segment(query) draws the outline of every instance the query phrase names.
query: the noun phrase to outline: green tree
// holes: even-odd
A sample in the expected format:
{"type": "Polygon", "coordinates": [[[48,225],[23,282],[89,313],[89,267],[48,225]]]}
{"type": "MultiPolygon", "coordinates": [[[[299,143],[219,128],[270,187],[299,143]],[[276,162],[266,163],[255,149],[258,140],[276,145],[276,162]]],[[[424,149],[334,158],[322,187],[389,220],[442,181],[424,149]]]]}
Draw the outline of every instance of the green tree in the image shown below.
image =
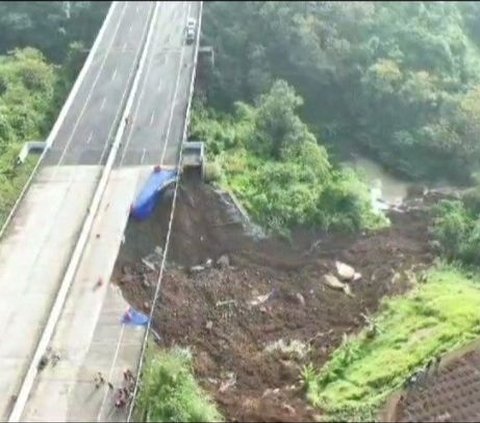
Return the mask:
{"type": "MultiPolygon", "coordinates": [[[[393,170],[413,179],[431,179],[448,177],[466,182],[477,166],[480,153],[475,147],[477,117],[474,105],[475,88],[479,83],[480,56],[478,30],[480,19],[480,8],[474,3],[382,2],[211,2],[206,4],[204,26],[205,42],[213,45],[216,52],[216,70],[208,96],[209,105],[223,111],[232,109],[235,101],[252,102],[260,92],[267,92],[274,80],[285,80],[305,101],[298,109],[302,119],[310,125],[316,137],[326,142],[338,153],[355,149],[369,153],[393,170]]],[[[284,126],[276,125],[279,133],[295,126],[287,117],[284,126]]],[[[281,135],[276,141],[276,155],[280,156],[284,140],[281,135]]],[[[272,125],[266,116],[263,129],[267,135],[272,125]]]]}

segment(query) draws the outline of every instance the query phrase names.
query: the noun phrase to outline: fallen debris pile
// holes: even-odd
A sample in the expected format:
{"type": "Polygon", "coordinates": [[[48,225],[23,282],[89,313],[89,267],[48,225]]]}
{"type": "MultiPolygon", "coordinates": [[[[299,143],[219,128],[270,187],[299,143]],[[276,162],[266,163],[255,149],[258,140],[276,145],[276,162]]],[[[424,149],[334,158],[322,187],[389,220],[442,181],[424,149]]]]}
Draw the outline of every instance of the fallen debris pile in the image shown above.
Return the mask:
{"type": "MultiPolygon", "coordinates": [[[[334,235],[296,230],[292,235],[292,243],[273,239],[254,239],[245,235],[241,224],[221,225],[232,220],[227,208],[214,191],[203,185],[182,186],[179,193],[168,256],[169,266],[163,277],[160,300],[154,312],[153,326],[165,346],[190,346],[193,352],[195,373],[201,383],[214,397],[228,420],[247,421],[311,421],[317,412],[308,406],[302,389],[301,370],[303,365],[312,362],[317,366],[324,363],[346,334],[351,334],[365,326],[366,316],[376,311],[382,297],[404,292],[410,286],[413,272],[426,268],[433,259],[428,247],[427,219],[423,211],[391,213],[392,227],[373,234],[355,235],[334,235]]],[[[151,301],[158,276],[159,249],[155,257],[141,261],[164,240],[168,223],[169,205],[162,204],[151,222],[133,222],[115,270],[115,279],[132,306],[146,313],[145,304],[151,301]]],[[[369,322],[374,332],[374,322],[369,322]]]]}

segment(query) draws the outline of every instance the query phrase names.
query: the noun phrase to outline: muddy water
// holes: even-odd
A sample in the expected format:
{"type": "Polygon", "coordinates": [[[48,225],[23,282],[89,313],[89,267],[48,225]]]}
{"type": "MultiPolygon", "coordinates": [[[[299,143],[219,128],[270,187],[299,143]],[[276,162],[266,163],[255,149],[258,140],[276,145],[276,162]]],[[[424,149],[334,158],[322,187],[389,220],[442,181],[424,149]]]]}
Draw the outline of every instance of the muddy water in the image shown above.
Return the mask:
{"type": "Polygon", "coordinates": [[[385,209],[389,206],[399,206],[407,196],[408,189],[413,184],[395,177],[390,174],[377,163],[364,157],[358,156],[350,161],[344,163],[344,165],[355,169],[362,175],[370,187],[372,203],[376,209],[385,209]]]}

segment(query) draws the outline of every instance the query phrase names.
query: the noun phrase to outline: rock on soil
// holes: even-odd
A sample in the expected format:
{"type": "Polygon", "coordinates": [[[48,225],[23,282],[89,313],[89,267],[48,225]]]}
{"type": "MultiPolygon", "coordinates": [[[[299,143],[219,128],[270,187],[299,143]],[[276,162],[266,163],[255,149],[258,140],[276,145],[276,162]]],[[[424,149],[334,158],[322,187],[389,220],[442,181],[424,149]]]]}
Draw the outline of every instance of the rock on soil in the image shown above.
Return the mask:
{"type": "Polygon", "coordinates": [[[341,290],[348,296],[352,296],[352,292],[351,291],[350,286],[345,283],[340,282],[338,278],[335,276],[331,274],[328,274],[324,275],[324,281],[327,286],[334,289],[341,290]]]}
{"type": "Polygon", "coordinates": [[[356,273],[354,268],[344,263],[337,261],[335,263],[338,276],[343,280],[348,281],[352,280],[354,278],[355,274],[356,273]]]}
{"type": "Polygon", "coordinates": [[[226,255],[222,255],[217,261],[216,263],[218,267],[223,268],[225,268],[229,266],[230,264],[229,257],[226,255]]]}
{"type": "MultiPolygon", "coordinates": [[[[203,265],[209,257],[228,256],[228,266],[207,268],[200,272],[191,273],[175,268],[168,268],[163,276],[159,301],[153,313],[153,327],[161,336],[161,345],[168,347],[175,345],[191,347],[194,352],[194,369],[199,382],[215,399],[220,409],[229,421],[312,421],[319,410],[314,410],[307,401],[299,383],[300,371],[303,365],[311,362],[317,367],[322,366],[342,340],[343,335],[357,333],[364,325],[361,313],[375,313],[383,296],[403,293],[409,286],[408,270],[423,269],[432,262],[427,235],[427,215],[422,211],[389,214],[393,227],[372,234],[358,235],[334,235],[302,229],[293,230],[291,244],[276,238],[255,240],[245,235],[241,225],[230,225],[231,217],[214,191],[203,185],[192,186],[182,182],[178,197],[167,259],[172,263],[187,267],[203,265]],[[336,273],[335,261],[347,263],[362,275],[362,282],[349,285],[354,296],[350,297],[337,289],[330,289],[323,281],[324,275],[336,273]],[[304,355],[280,350],[265,352],[265,345],[275,345],[281,340],[291,346],[293,341],[305,346],[304,355]],[[269,293],[268,299],[257,306],[250,306],[251,301],[269,293]],[[400,275],[392,285],[391,281],[394,274],[400,275]],[[223,381],[226,389],[218,390],[223,381]],[[222,376],[235,374],[235,379],[222,376]],[[262,395],[277,390],[275,395],[262,395]]],[[[151,253],[157,245],[162,245],[167,229],[170,204],[167,197],[157,210],[153,219],[140,225],[135,222],[129,224],[126,241],[119,256],[115,273],[117,280],[122,277],[121,267],[127,264],[134,281],[121,285],[122,293],[132,305],[140,308],[145,301],[151,301],[154,289],[141,283],[145,276],[154,287],[158,273],[141,265],[141,258],[151,253]]]]}

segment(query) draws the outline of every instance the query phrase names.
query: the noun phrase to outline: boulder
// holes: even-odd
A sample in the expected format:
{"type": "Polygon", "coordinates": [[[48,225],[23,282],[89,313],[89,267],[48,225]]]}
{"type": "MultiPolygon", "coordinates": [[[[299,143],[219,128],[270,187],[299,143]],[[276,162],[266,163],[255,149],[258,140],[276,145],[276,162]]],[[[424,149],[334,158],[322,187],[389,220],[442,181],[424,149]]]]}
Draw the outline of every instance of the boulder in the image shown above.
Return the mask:
{"type": "Polygon", "coordinates": [[[189,273],[197,273],[202,271],[205,270],[205,267],[201,265],[198,265],[190,267],[189,271],[191,272],[189,273]]]}
{"type": "Polygon", "coordinates": [[[324,280],[327,286],[331,287],[331,288],[343,290],[345,285],[345,284],[340,281],[337,277],[331,274],[328,274],[324,275],[324,280]]]}
{"type": "Polygon", "coordinates": [[[354,282],[360,280],[362,277],[361,273],[357,272],[356,271],[353,277],[353,280],[354,282]]]}
{"type": "Polygon", "coordinates": [[[337,271],[337,273],[340,279],[344,280],[349,281],[353,279],[355,275],[355,269],[352,267],[346,264],[339,261],[336,261],[335,263],[337,271]]]}
{"type": "Polygon", "coordinates": [[[230,263],[229,261],[229,257],[226,255],[222,255],[217,261],[216,263],[218,267],[223,268],[229,267],[230,263]]]}
{"type": "Polygon", "coordinates": [[[296,293],[296,298],[301,306],[305,306],[305,300],[302,294],[300,293],[296,293]]]}
{"type": "Polygon", "coordinates": [[[345,294],[349,296],[353,296],[349,286],[345,283],[341,282],[337,277],[331,274],[328,274],[324,275],[324,281],[326,285],[334,289],[343,290],[345,294]]]}

